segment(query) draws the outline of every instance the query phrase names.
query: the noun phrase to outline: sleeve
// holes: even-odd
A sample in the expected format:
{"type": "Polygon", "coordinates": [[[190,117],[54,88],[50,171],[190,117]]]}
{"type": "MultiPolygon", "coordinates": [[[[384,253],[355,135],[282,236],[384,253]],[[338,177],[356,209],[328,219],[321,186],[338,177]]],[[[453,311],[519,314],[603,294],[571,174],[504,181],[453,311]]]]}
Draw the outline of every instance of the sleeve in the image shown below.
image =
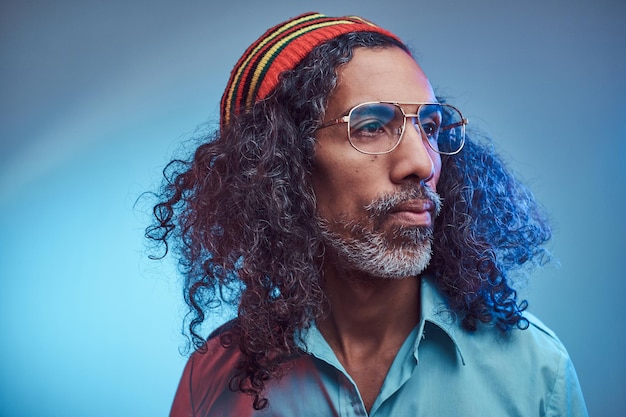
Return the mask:
{"type": "Polygon", "coordinates": [[[588,417],[588,413],[583,396],[577,375],[572,362],[567,352],[562,352],[558,373],[556,378],[554,387],[549,398],[546,417],[588,417]]]}
{"type": "Polygon", "coordinates": [[[195,415],[193,404],[191,388],[192,390],[192,377],[194,362],[194,355],[192,355],[187,362],[180,380],[172,405],[170,412],[170,417],[194,417],[195,415]]]}

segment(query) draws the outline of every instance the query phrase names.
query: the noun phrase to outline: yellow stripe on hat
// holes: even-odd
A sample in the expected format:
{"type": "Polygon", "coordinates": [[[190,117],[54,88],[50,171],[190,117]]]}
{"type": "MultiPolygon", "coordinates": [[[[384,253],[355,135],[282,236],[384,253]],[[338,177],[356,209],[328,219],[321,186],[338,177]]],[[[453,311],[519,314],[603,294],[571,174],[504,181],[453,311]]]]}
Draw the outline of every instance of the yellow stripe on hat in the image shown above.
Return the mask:
{"type": "Polygon", "coordinates": [[[230,118],[230,111],[234,94],[241,80],[241,75],[245,68],[247,67],[251,60],[255,58],[257,53],[268,43],[279,36],[284,32],[290,29],[290,28],[306,21],[318,19],[326,16],[322,14],[318,13],[316,14],[306,15],[301,18],[290,21],[276,29],[274,32],[260,42],[253,50],[246,54],[247,58],[238,68],[233,79],[238,81],[232,85],[227,97],[225,107],[227,118],[230,118]]]}
{"type": "MultiPolygon", "coordinates": [[[[325,22],[308,26],[297,31],[281,40],[268,50],[263,56],[253,74],[250,89],[250,91],[254,91],[261,75],[265,70],[268,63],[270,63],[275,57],[276,52],[283,48],[286,44],[308,32],[321,28],[341,24],[354,24],[355,22],[344,20],[340,20],[334,21],[325,22]]],[[[246,107],[252,105],[255,98],[251,95],[248,95],[246,102],[246,107]]]]}

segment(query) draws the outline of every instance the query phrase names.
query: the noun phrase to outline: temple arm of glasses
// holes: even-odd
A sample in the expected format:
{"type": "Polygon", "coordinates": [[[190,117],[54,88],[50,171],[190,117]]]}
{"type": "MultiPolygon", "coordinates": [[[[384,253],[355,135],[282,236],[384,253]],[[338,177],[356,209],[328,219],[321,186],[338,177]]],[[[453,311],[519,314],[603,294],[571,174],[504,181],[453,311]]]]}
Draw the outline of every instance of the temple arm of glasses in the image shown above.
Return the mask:
{"type": "Polygon", "coordinates": [[[462,126],[468,124],[468,119],[464,118],[464,119],[458,122],[448,125],[442,127],[442,128],[447,130],[462,126]]]}
{"type": "Polygon", "coordinates": [[[319,129],[317,130],[324,128],[337,124],[346,123],[349,121],[349,116],[347,115],[336,119],[332,120],[325,123],[316,129],[319,129]]]}

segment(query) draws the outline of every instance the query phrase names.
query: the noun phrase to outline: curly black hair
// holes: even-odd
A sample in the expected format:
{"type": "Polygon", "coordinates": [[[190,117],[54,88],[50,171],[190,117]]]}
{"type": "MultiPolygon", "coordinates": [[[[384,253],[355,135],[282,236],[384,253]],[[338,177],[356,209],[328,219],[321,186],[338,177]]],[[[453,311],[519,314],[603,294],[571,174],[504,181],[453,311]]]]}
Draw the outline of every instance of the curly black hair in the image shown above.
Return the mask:
{"type": "MultiPolygon", "coordinates": [[[[254,409],[265,408],[268,400],[261,396],[267,380],[280,377],[280,365],[299,353],[296,335],[328,311],[328,303],[321,285],[321,263],[323,248],[320,231],[315,219],[315,198],[310,180],[315,142],[314,133],[323,119],[327,101],[337,82],[337,67],[350,61],[354,47],[376,48],[397,47],[409,52],[406,46],[384,35],[361,32],[342,35],[317,47],[294,70],[283,73],[279,84],[270,96],[234,118],[227,127],[204,140],[188,160],[173,160],[164,171],[165,180],[154,209],[154,223],[146,229],[146,237],[164,245],[163,257],[171,248],[177,254],[185,280],[184,293],[189,312],[186,321],[189,338],[196,349],[202,350],[206,339],[201,333],[201,325],[211,318],[207,315],[224,301],[237,305],[237,317],[229,330],[221,335],[222,345],[238,345],[243,357],[231,380],[231,388],[252,395],[254,409]]],[[[527,304],[519,301],[509,279],[510,273],[524,264],[544,262],[546,253],[543,245],[550,237],[550,229],[540,207],[531,194],[508,170],[489,144],[474,140],[469,133],[466,144],[460,155],[442,157],[442,172],[437,188],[444,201],[442,212],[436,220],[432,260],[428,268],[450,300],[450,308],[460,317],[465,328],[473,331],[481,323],[494,324],[504,332],[516,326],[522,328],[528,325],[522,314],[527,304]]]]}

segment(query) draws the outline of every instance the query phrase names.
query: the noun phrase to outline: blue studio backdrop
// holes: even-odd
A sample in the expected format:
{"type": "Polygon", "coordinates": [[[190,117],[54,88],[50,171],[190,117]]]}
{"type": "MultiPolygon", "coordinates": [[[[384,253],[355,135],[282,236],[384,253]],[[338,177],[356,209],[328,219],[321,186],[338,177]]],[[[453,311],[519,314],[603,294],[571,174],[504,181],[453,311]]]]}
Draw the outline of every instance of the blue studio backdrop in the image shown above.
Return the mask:
{"type": "Polygon", "coordinates": [[[626,155],[626,57],[625,3],[617,0],[529,1],[451,0],[439,2],[330,0],[291,2],[285,0],[217,2],[205,1],[5,1],[0,7],[0,416],[166,416],[186,358],[178,352],[186,343],[180,332],[184,309],[174,260],[150,261],[143,232],[149,221],[149,206],[137,197],[159,186],[162,168],[174,156],[182,156],[181,145],[217,120],[219,100],[232,66],[250,43],[272,25],[310,9],[332,15],[359,14],[395,32],[409,44],[437,90],[452,98],[474,124],[493,136],[498,150],[533,190],[551,214],[556,233],[549,247],[558,261],[534,273],[521,293],[530,301],[530,309],[559,334],[574,360],[591,415],[623,416],[626,373],[623,296],[626,291],[626,277],[621,262],[625,259],[626,155]]]}

